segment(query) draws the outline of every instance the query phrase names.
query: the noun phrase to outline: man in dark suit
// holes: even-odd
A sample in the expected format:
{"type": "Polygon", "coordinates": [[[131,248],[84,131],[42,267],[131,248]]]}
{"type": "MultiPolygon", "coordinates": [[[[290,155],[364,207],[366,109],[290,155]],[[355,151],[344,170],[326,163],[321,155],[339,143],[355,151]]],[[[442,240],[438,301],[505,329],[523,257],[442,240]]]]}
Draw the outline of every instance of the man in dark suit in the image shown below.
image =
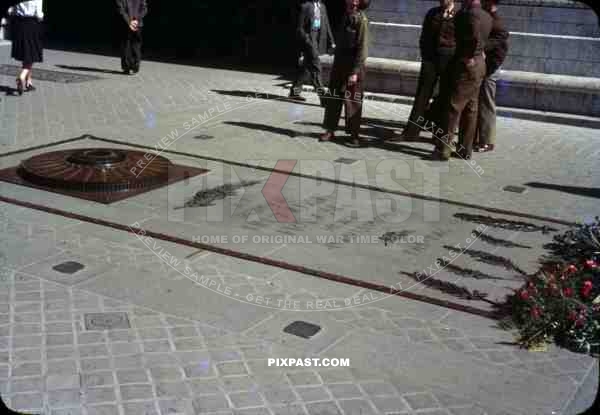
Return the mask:
{"type": "Polygon", "coordinates": [[[301,2],[296,31],[299,52],[303,55],[303,60],[298,69],[297,76],[290,90],[290,98],[303,101],[306,99],[301,96],[303,82],[308,76],[316,91],[320,96],[323,91],[321,76],[321,67],[319,55],[327,52],[330,46],[334,49],[335,45],[325,4],[320,0],[309,0],[301,2]]]}
{"type": "Polygon", "coordinates": [[[148,9],[146,0],[116,0],[117,8],[119,15],[122,20],[119,26],[121,49],[121,64],[123,72],[128,75],[132,73],[137,73],[139,69],[141,58],[143,20],[147,13],[148,9]]]}
{"type": "Polygon", "coordinates": [[[442,94],[444,102],[441,127],[444,137],[434,136],[435,148],[433,155],[434,160],[447,161],[450,157],[452,150],[450,146],[453,140],[456,126],[460,119],[459,134],[460,141],[457,152],[463,159],[471,159],[473,141],[477,132],[478,103],[481,84],[486,74],[486,66],[484,50],[492,28],[493,21],[491,16],[482,9],[480,0],[463,0],[463,7],[455,19],[456,53],[450,70],[452,71],[450,86],[447,93],[442,94]]]}

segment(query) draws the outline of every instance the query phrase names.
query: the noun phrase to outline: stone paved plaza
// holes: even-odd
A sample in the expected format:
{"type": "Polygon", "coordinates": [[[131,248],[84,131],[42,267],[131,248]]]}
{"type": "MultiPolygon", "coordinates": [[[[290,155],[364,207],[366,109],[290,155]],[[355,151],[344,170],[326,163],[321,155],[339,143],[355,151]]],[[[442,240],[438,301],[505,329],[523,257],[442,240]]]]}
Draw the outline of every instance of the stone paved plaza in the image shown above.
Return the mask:
{"type": "MultiPolygon", "coordinates": [[[[401,132],[411,107],[409,97],[376,96],[366,102],[364,132],[373,144],[361,149],[317,141],[323,112],[312,95],[304,105],[285,101],[287,80],[279,76],[145,61],[139,76],[126,77],[114,72],[120,65],[116,58],[49,50],[41,69],[64,74],[44,73],[33,94],[0,97],[0,170],[43,152],[79,148],[110,147],[143,151],[159,150],[174,163],[207,169],[207,173],[107,205],[0,181],[0,393],[9,407],[28,413],[60,414],[345,415],[522,415],[578,414],[591,404],[597,385],[597,363],[591,358],[552,347],[541,353],[516,348],[514,333],[500,329],[491,315],[497,303],[536,269],[545,244],[570,224],[599,214],[598,119],[502,108],[498,123],[498,151],[475,156],[473,163],[454,158],[446,165],[426,160],[432,148],[425,133],[423,143],[383,144],[383,140],[401,132]],[[268,365],[268,359],[349,358],[349,367],[291,367],[268,365]],[[308,339],[283,331],[298,320],[319,326],[320,330],[308,339]],[[406,295],[387,295],[376,287],[395,287],[406,295]],[[98,77],[79,80],[65,73],[98,77]],[[508,186],[520,187],[521,193],[503,190],[508,186]]],[[[15,82],[11,75],[0,75],[0,84],[7,88],[15,82]]]]}

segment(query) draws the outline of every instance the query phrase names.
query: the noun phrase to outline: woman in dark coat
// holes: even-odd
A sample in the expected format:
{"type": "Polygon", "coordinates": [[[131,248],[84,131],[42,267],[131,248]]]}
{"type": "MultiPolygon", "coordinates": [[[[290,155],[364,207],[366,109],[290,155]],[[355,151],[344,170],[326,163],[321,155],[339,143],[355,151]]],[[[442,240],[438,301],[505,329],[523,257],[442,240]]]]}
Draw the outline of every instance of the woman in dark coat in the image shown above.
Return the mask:
{"type": "Polygon", "coordinates": [[[368,53],[368,20],[364,12],[370,4],[370,0],[346,0],[346,14],[339,34],[336,38],[337,42],[333,66],[330,75],[329,90],[326,96],[326,107],[324,121],[326,132],[320,137],[320,141],[329,141],[334,139],[334,134],[337,129],[343,103],[345,106],[345,128],[350,137],[350,145],[359,146],[361,142],[359,135],[362,113],[363,94],[365,77],[365,65],[368,53]]]}
{"type": "Polygon", "coordinates": [[[24,1],[17,4],[8,11],[11,16],[11,25],[13,29],[12,36],[12,58],[22,62],[22,69],[19,76],[16,81],[17,85],[17,90],[20,96],[25,91],[31,91],[35,89],[32,83],[32,71],[34,63],[43,61],[43,47],[41,38],[42,30],[42,21],[44,17],[43,10],[43,0],[33,0],[29,1],[24,1]]]}

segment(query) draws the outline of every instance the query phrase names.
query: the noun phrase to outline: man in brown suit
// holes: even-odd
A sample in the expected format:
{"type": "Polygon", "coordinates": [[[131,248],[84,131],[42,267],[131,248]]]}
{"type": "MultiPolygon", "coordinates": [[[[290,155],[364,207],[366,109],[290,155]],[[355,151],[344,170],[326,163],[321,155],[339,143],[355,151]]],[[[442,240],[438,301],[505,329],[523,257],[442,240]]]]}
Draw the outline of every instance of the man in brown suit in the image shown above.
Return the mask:
{"type": "Polygon", "coordinates": [[[477,151],[482,152],[493,151],[495,147],[496,135],[496,82],[499,77],[500,68],[506,57],[508,52],[508,43],[509,33],[506,29],[502,20],[497,11],[497,6],[500,0],[483,0],[483,8],[490,13],[493,19],[493,26],[485,49],[486,59],[486,76],[481,87],[479,101],[478,130],[475,147],[477,151]]]}
{"type": "Polygon", "coordinates": [[[456,46],[456,53],[452,69],[453,73],[451,85],[443,98],[445,111],[442,115],[441,129],[443,137],[436,133],[434,137],[435,147],[432,159],[445,161],[450,158],[452,151],[451,146],[456,126],[460,118],[460,133],[461,141],[457,150],[460,156],[466,159],[471,157],[473,141],[476,135],[477,127],[478,103],[480,88],[486,72],[484,49],[492,28],[492,17],[482,9],[480,0],[464,0],[462,9],[457,14],[455,20],[456,46]]]}

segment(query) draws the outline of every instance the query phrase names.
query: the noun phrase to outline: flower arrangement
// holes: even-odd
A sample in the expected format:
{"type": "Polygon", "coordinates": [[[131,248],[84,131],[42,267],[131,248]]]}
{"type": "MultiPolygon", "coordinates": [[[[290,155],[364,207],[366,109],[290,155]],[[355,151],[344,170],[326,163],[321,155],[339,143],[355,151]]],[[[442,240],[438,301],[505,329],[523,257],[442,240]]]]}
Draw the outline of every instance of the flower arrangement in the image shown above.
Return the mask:
{"type": "Polygon", "coordinates": [[[520,334],[519,343],[528,348],[544,343],[552,342],[575,351],[596,355],[600,353],[600,223],[597,217],[592,223],[579,225],[575,228],[555,237],[553,243],[549,244],[550,254],[543,259],[541,269],[527,278],[525,285],[508,297],[507,304],[510,315],[509,320],[512,326],[516,327],[520,334]]]}

